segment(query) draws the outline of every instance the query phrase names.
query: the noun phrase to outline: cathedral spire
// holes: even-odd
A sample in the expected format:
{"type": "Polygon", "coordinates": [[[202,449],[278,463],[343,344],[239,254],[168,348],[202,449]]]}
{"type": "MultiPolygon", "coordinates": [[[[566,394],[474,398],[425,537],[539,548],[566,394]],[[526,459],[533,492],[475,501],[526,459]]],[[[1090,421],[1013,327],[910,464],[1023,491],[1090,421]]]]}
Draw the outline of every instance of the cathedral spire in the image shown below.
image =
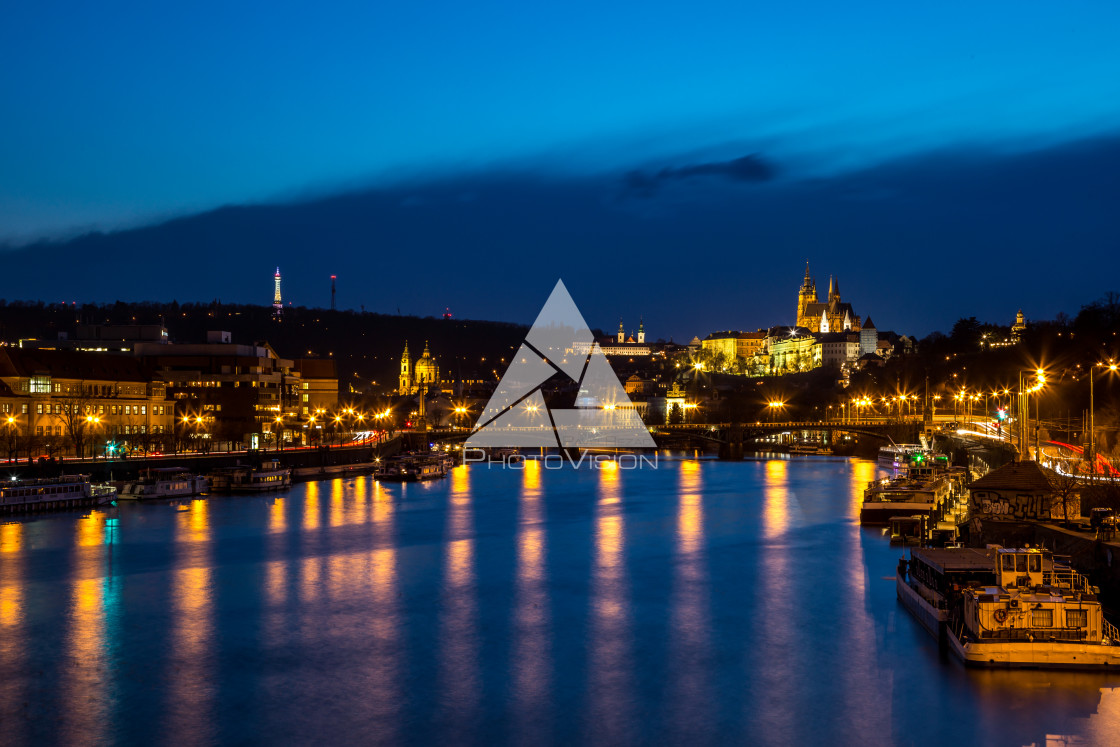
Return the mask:
{"type": "Polygon", "coordinates": [[[803,285],[805,287],[809,287],[812,283],[810,273],[809,261],[807,259],[806,263],[806,267],[803,285]]]}

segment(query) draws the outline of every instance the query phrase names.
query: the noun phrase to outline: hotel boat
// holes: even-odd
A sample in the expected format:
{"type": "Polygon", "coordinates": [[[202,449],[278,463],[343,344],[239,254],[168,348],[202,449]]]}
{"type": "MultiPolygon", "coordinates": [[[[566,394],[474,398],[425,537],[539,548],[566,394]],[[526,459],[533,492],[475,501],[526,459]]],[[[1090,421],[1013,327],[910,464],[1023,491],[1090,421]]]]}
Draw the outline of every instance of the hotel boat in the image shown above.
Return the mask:
{"type": "Polygon", "coordinates": [[[1120,632],[1104,618],[1097,590],[1066,564],[1055,562],[1051,552],[1035,548],[1009,549],[994,546],[989,549],[912,549],[910,561],[900,560],[896,576],[896,590],[901,603],[966,665],[993,668],[997,667],[1107,669],[1120,667],[1120,632]]]}
{"type": "Polygon", "coordinates": [[[127,481],[121,484],[119,498],[124,499],[132,499],[139,500],[186,497],[201,494],[209,488],[209,480],[204,476],[197,475],[182,467],[163,467],[146,469],[137,480],[127,481]]]}
{"type": "Polygon", "coordinates": [[[860,515],[860,524],[886,526],[895,516],[930,516],[943,512],[959,489],[957,473],[923,464],[909,466],[902,475],[871,482],[865,490],[860,515]]]}
{"type": "Polygon", "coordinates": [[[264,492],[287,489],[291,486],[291,470],[281,467],[277,459],[263,460],[259,467],[241,466],[218,468],[209,475],[211,492],[264,492]]]}
{"type": "Polygon", "coordinates": [[[92,507],[111,504],[116,496],[116,490],[113,486],[92,483],[89,475],[70,475],[53,478],[4,481],[0,486],[0,514],[10,514],[92,507]]]}

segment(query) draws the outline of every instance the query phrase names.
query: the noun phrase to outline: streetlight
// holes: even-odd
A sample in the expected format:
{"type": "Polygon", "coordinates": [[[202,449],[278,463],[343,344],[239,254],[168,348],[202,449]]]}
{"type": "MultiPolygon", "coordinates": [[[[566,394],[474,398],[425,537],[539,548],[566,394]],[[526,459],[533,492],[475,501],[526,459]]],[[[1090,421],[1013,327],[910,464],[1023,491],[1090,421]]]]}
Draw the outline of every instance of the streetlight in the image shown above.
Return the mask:
{"type": "Polygon", "coordinates": [[[767,405],[769,409],[771,417],[771,423],[775,422],[775,416],[779,409],[784,408],[785,403],[780,401],[770,401],[767,405]]]}
{"type": "MultiPolygon", "coordinates": [[[[92,429],[95,426],[100,424],[100,417],[96,415],[91,414],[86,416],[85,420],[88,427],[92,429]]],[[[94,445],[91,449],[91,454],[95,460],[96,458],[96,448],[94,445]]]]}
{"type": "Polygon", "coordinates": [[[1116,372],[1118,369],[1118,364],[1110,360],[1108,364],[1100,363],[1090,366],[1090,416],[1089,439],[1089,454],[1091,474],[1096,475],[1095,427],[1094,412],[1094,385],[1093,372],[1095,367],[1100,366],[1111,372],[1116,372]]]}
{"type": "Polygon", "coordinates": [[[282,451],[283,445],[283,414],[279,414],[274,418],[278,448],[278,452],[282,451]]]}
{"type": "MultiPolygon", "coordinates": [[[[1042,389],[1047,381],[1043,369],[1039,368],[1033,371],[1020,371],[1019,376],[1018,407],[1018,446],[1021,457],[1025,450],[1029,456],[1029,395],[1042,389]],[[1027,388],[1025,387],[1024,374],[1033,374],[1035,378],[1035,384],[1027,388]]],[[[1036,397],[1036,421],[1039,419],[1039,406],[1038,397],[1036,397]]],[[[1036,422],[1036,458],[1038,450],[1038,426],[1036,422]]]]}

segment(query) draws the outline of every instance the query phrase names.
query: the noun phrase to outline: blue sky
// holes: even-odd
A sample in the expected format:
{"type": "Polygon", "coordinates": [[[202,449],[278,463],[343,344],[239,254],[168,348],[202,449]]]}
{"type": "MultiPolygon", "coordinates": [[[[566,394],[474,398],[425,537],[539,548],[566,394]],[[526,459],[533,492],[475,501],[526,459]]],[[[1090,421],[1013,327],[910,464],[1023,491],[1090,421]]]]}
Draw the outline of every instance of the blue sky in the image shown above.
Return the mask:
{"type": "Polygon", "coordinates": [[[242,203],[512,163],[531,163],[545,170],[593,172],[690,154],[744,150],[781,158],[800,175],[862,167],[901,154],[973,141],[1017,149],[1112,130],[1120,118],[1120,53],[1115,42],[1120,4],[1055,2],[973,3],[487,3],[7,3],[0,12],[0,92],[7,114],[0,119],[0,238],[25,239],[89,227],[112,228],[231,203],[242,203]]]}

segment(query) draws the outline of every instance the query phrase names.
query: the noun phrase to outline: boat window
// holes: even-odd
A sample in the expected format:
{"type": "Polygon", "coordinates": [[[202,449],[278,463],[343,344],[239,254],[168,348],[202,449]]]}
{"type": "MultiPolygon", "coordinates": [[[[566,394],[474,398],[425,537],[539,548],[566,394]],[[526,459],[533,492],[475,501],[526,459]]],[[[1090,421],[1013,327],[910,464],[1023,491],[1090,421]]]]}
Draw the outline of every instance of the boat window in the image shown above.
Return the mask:
{"type": "Polygon", "coordinates": [[[1049,609],[1036,609],[1031,611],[1031,627],[1038,628],[1044,628],[1052,627],[1053,623],[1053,610],[1049,609]]]}
{"type": "Polygon", "coordinates": [[[1087,609],[1066,609],[1066,627],[1082,628],[1087,626],[1087,609]]]}
{"type": "Polygon", "coordinates": [[[1016,571],[1024,573],[1027,572],[1027,559],[1026,555],[1020,554],[1016,554],[1016,571]]]}
{"type": "Polygon", "coordinates": [[[1014,571],[1014,555],[1007,553],[1002,556],[1002,569],[1005,571],[1014,571]]]}
{"type": "Polygon", "coordinates": [[[1033,554],[1029,556],[1029,572],[1034,573],[1042,572],[1042,559],[1041,555],[1033,554]]]}

